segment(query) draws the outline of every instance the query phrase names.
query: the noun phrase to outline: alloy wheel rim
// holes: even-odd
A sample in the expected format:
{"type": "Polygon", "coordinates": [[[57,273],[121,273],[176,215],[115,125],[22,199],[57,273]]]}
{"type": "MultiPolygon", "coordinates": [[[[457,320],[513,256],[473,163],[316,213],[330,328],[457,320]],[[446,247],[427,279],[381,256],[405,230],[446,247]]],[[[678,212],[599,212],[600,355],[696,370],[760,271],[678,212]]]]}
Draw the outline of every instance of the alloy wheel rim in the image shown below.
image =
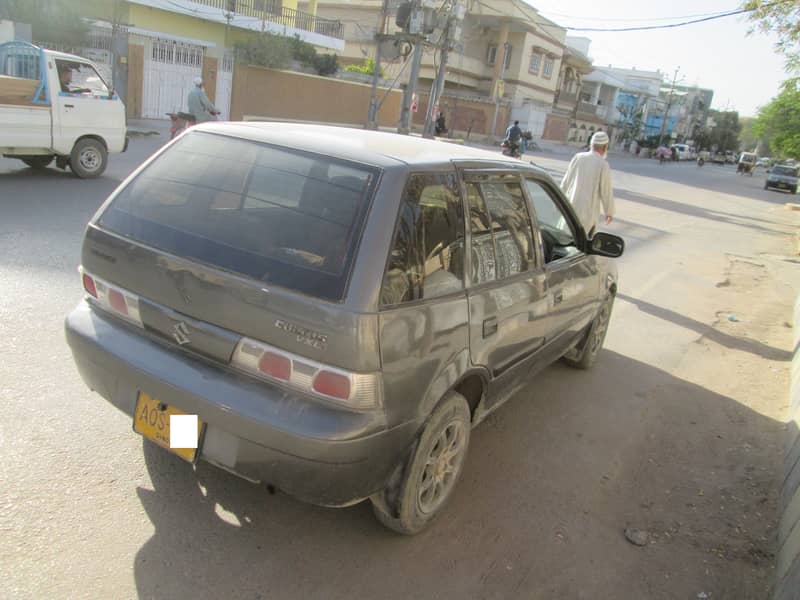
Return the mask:
{"type": "Polygon", "coordinates": [[[464,423],[459,420],[453,420],[438,435],[429,452],[422,472],[417,499],[419,509],[422,513],[429,514],[435,511],[446,499],[453,487],[459,473],[463,460],[465,441],[464,423]]]}

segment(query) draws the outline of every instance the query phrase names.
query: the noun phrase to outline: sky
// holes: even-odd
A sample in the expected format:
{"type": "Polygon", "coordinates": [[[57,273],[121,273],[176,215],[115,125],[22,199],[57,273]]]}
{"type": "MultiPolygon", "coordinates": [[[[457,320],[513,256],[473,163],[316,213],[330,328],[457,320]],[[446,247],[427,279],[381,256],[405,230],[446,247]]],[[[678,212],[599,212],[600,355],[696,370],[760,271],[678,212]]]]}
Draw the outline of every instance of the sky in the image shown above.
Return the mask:
{"type": "MultiPolygon", "coordinates": [[[[685,77],[684,84],[714,89],[712,108],[737,110],[741,116],[756,116],[758,108],[778,94],[780,83],[787,78],[783,68],[784,60],[774,49],[776,36],[759,32],[747,36],[750,24],[745,15],[737,15],[707,22],[669,29],[637,32],[593,32],[567,31],[570,36],[589,37],[592,41],[589,53],[595,65],[668,72],[670,79],[679,66],[678,80],[685,77]]],[[[611,28],[668,23],[691,19],[664,19],[729,11],[738,8],[741,0],[672,0],[660,3],[637,0],[526,0],[544,16],[562,26],[611,28]]]]}

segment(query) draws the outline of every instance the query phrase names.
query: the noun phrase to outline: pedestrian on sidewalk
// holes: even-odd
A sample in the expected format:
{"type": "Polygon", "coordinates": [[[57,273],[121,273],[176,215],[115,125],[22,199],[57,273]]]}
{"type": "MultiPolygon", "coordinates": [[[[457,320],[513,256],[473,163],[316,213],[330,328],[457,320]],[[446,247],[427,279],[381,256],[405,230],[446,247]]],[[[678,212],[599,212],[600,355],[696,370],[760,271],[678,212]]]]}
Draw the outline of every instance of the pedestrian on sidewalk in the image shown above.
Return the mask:
{"type": "Polygon", "coordinates": [[[572,159],[562,180],[561,187],[574,209],[589,238],[593,236],[597,228],[601,209],[605,217],[603,222],[607,225],[611,223],[615,211],[610,166],[606,159],[610,137],[604,132],[599,130],[592,136],[589,151],[577,153],[572,159]]]}

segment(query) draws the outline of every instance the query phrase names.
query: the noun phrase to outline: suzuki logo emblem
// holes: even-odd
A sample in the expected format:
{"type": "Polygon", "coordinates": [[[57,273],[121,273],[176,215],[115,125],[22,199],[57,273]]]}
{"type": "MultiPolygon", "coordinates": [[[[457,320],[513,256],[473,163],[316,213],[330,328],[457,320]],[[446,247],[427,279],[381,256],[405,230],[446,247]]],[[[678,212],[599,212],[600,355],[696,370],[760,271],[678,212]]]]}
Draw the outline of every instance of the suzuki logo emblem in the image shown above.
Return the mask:
{"type": "Polygon", "coordinates": [[[178,344],[182,346],[190,343],[192,341],[189,337],[189,328],[183,321],[176,323],[173,327],[173,337],[178,344]]]}

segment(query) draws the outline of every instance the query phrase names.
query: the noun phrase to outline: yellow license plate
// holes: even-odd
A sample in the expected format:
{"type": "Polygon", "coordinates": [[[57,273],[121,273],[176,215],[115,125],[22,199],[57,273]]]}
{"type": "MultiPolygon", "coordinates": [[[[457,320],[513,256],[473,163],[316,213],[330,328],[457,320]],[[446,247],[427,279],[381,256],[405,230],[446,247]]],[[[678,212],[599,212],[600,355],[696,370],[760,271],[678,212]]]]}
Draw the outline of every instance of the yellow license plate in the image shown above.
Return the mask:
{"type": "MultiPolygon", "coordinates": [[[[137,401],[133,425],[134,431],[190,462],[195,462],[197,448],[170,448],[170,415],[187,415],[183,411],[167,405],[145,393],[140,391],[137,401]]],[[[198,417],[197,424],[198,429],[197,434],[198,446],[203,426],[203,422],[198,417]]]]}

